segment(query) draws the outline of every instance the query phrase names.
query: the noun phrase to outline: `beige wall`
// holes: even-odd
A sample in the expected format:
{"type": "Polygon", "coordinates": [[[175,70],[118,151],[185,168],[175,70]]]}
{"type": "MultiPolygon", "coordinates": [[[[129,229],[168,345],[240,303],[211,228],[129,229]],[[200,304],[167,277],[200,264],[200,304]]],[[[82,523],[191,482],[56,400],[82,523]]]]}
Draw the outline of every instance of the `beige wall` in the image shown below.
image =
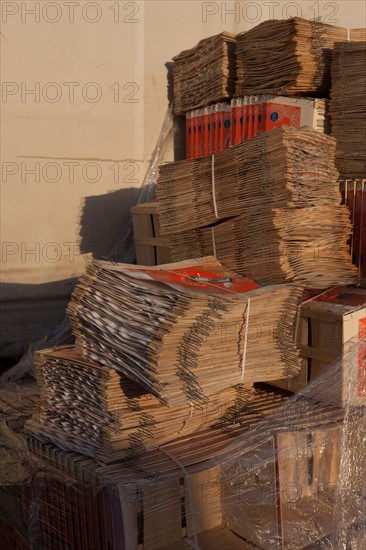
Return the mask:
{"type": "MultiPolygon", "coordinates": [[[[2,77],[3,83],[2,112],[2,212],[3,270],[2,279],[7,282],[44,282],[69,276],[81,268],[74,255],[78,250],[81,211],[85,197],[95,197],[109,192],[141,185],[145,168],[156,141],[167,105],[167,71],[165,64],[176,53],[192,46],[200,39],[225,29],[238,33],[273,15],[278,18],[296,13],[308,17],[315,16],[317,9],[324,20],[350,27],[364,25],[366,4],[361,1],[327,2],[302,1],[298,2],[216,2],[180,1],[115,2],[104,0],[97,2],[2,2],[2,77]],[[39,168],[39,182],[27,170],[36,169],[36,162],[39,168]],[[25,92],[39,86],[39,98],[25,92]],[[30,11],[39,9],[39,21],[30,11]]],[[[100,236],[100,243],[92,233],[89,249],[104,252],[123,229],[123,222],[136,195],[132,191],[116,195],[112,202],[119,201],[119,214],[114,207],[109,220],[108,200],[91,201],[95,206],[86,211],[95,214],[100,236]]],[[[89,218],[85,225],[90,226],[92,222],[89,218]]]]}
{"type": "Polygon", "coordinates": [[[265,2],[138,1],[130,2],[112,0],[59,2],[37,1],[3,1],[1,38],[2,86],[1,158],[2,162],[1,200],[2,282],[6,283],[9,300],[18,287],[9,285],[40,284],[67,279],[80,273],[86,264],[79,254],[80,249],[106,255],[123,228],[130,207],[136,200],[136,190],[142,183],[144,172],[157,139],[167,106],[167,69],[164,64],[182,50],[194,46],[200,39],[225,30],[239,32],[273,16],[280,18],[297,14],[309,18],[320,15],[327,22],[353,27],[365,26],[365,5],[364,1],[317,2],[313,0],[265,2]],[[25,92],[38,86],[37,97],[25,92]],[[26,172],[31,169],[39,171],[36,175],[26,172]]]}

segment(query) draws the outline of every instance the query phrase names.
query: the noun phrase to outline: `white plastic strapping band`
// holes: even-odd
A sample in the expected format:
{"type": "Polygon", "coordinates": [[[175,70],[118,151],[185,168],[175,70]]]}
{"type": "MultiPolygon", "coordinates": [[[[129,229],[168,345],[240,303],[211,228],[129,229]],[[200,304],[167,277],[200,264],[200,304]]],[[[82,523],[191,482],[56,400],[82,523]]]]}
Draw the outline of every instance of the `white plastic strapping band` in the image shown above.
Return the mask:
{"type": "Polygon", "coordinates": [[[216,250],[216,245],[215,238],[214,227],[212,227],[211,230],[212,237],[213,253],[214,256],[217,257],[216,250]]]}
{"type": "Polygon", "coordinates": [[[178,433],[179,434],[182,432],[189,423],[192,418],[194,410],[194,406],[193,402],[190,402],[190,410],[188,418],[184,420],[181,428],[178,433]]]}
{"type": "Polygon", "coordinates": [[[189,474],[183,464],[170,453],[162,447],[158,448],[172,460],[174,461],[177,466],[181,469],[187,482],[187,486],[191,510],[191,515],[193,531],[193,542],[188,538],[184,540],[189,543],[196,550],[201,550],[198,544],[197,531],[195,512],[192,491],[189,476],[189,474]]]}
{"type": "Polygon", "coordinates": [[[216,200],[215,185],[215,155],[212,155],[211,160],[211,167],[212,187],[212,194],[213,204],[215,216],[217,219],[219,218],[218,213],[216,200]]]}
{"type": "Polygon", "coordinates": [[[248,302],[246,312],[245,330],[244,341],[243,351],[242,366],[242,370],[240,382],[241,383],[243,382],[245,371],[246,356],[247,350],[248,333],[249,327],[250,303],[251,303],[250,298],[248,298],[248,302]]]}

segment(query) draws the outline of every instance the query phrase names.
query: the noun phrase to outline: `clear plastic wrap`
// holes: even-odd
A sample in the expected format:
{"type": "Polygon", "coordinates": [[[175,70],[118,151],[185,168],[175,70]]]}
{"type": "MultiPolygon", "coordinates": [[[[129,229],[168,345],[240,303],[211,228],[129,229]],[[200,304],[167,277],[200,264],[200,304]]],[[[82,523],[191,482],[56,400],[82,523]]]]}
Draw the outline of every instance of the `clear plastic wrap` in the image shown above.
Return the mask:
{"type": "Polygon", "coordinates": [[[3,425],[1,447],[3,462],[0,491],[2,517],[27,538],[32,548],[156,550],[198,549],[205,550],[285,549],[290,550],[318,548],[336,550],[363,550],[366,546],[366,455],[365,450],[366,430],[365,403],[366,337],[351,347],[343,357],[299,393],[274,403],[269,397],[258,406],[264,415],[260,421],[251,407],[235,412],[232,425],[218,426],[180,439],[148,452],[137,461],[103,465],[81,454],[63,451],[51,444],[42,443],[20,431],[16,432],[3,425]],[[338,397],[341,386],[348,396],[341,407],[338,397]]]}
{"type": "Polygon", "coordinates": [[[365,341],[357,344],[327,371],[316,379],[303,391],[293,397],[253,431],[238,442],[230,458],[222,461],[221,476],[226,492],[223,509],[227,524],[233,531],[264,549],[281,548],[294,550],[313,547],[329,549],[363,549],[366,543],[365,518],[365,482],[366,478],[365,435],[365,341]],[[337,404],[337,397],[347,383],[347,396],[342,409],[337,404]]]}
{"type": "MultiPolygon", "coordinates": [[[[29,348],[15,365],[3,373],[0,377],[0,386],[4,384],[17,382],[27,373],[33,375],[34,362],[33,361],[33,354],[36,350],[40,350],[53,346],[71,343],[73,339],[71,332],[71,326],[67,314],[62,322],[52,331],[39,341],[29,344],[29,348]]],[[[138,196],[137,205],[154,199],[155,193],[158,166],[164,162],[166,153],[173,139],[173,105],[169,106],[165,115],[161,130],[138,196]]],[[[130,214],[125,223],[123,232],[112,248],[108,256],[108,259],[119,262],[134,263],[136,258],[133,234],[132,218],[130,214]]]]}
{"type": "MultiPolygon", "coordinates": [[[[155,199],[155,191],[158,172],[158,168],[164,161],[167,150],[173,139],[173,107],[171,104],[167,110],[157,142],[154,150],[141,187],[137,202],[138,205],[155,199]]],[[[107,259],[119,262],[130,263],[135,263],[135,248],[133,238],[133,233],[132,218],[130,214],[125,224],[123,232],[113,247],[107,259]]]]}

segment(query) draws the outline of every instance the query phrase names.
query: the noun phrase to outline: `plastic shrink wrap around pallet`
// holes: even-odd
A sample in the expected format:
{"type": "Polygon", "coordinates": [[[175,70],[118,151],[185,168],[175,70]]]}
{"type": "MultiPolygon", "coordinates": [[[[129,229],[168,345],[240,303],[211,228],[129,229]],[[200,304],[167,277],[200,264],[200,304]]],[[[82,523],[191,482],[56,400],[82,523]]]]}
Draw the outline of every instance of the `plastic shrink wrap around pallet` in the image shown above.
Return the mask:
{"type": "Polygon", "coordinates": [[[365,337],[303,391],[281,401],[280,405],[268,407],[267,416],[256,422],[251,410],[238,411],[231,426],[188,436],[148,453],[136,463],[120,462],[106,466],[80,454],[64,452],[51,444],[42,443],[8,427],[5,413],[1,431],[1,518],[6,528],[2,529],[3,547],[36,548],[155,550],[190,550],[301,549],[363,550],[366,546],[366,455],[365,451],[366,431],[365,405],[366,341],[365,337]],[[336,397],[344,380],[344,371],[348,372],[348,397],[341,407],[336,397]],[[9,531],[9,524],[15,528],[17,535],[9,531]]]}

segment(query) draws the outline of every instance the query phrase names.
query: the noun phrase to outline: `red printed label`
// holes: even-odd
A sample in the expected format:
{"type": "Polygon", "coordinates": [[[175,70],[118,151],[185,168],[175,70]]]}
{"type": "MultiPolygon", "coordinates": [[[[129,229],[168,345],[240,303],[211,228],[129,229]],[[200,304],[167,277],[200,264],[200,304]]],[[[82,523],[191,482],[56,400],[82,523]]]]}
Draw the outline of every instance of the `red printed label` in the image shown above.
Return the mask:
{"type": "Polygon", "coordinates": [[[314,298],[314,301],[319,302],[323,302],[342,305],[358,307],[358,306],[366,304],[366,296],[363,294],[357,294],[345,292],[341,292],[334,290],[336,291],[330,291],[327,293],[314,298]]]}
{"type": "Polygon", "coordinates": [[[301,108],[296,106],[284,105],[268,102],[265,109],[266,115],[266,123],[265,128],[267,131],[280,126],[290,126],[296,128],[300,128],[301,114],[301,108]]]}
{"type": "Polygon", "coordinates": [[[366,317],[359,320],[359,326],[358,335],[359,339],[365,340],[360,344],[358,355],[358,393],[360,397],[364,397],[366,394],[366,317]]]}
{"type": "Polygon", "coordinates": [[[221,266],[216,264],[202,264],[194,266],[174,269],[175,270],[167,270],[163,269],[159,270],[144,270],[151,278],[158,281],[177,285],[193,289],[197,291],[210,292],[217,294],[244,294],[253,290],[260,288],[254,281],[245,279],[221,266]]]}

